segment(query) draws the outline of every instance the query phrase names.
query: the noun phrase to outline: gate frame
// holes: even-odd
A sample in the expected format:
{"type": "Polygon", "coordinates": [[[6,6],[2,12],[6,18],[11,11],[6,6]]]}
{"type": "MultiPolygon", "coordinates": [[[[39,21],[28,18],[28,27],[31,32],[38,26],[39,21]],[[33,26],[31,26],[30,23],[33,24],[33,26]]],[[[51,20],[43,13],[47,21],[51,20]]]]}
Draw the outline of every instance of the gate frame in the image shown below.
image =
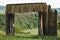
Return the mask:
{"type": "Polygon", "coordinates": [[[8,4],[6,5],[6,35],[14,35],[14,14],[16,11],[21,13],[25,13],[25,12],[38,12],[39,16],[38,16],[38,35],[57,35],[57,11],[56,10],[52,11],[51,6],[50,5],[47,6],[46,3],[25,3],[25,4],[8,4]],[[24,5],[31,5],[31,7],[30,6],[29,7],[28,6],[25,6],[29,8],[29,10],[28,9],[27,10],[24,9],[24,5]],[[42,19],[43,19],[43,21],[41,20],[41,16],[43,17],[42,19]],[[21,12],[19,8],[23,8],[21,9],[21,12]],[[42,21],[42,26],[40,22],[42,21]],[[18,5],[22,5],[22,7],[18,5]],[[36,7],[36,5],[38,6],[36,7]],[[17,8],[17,10],[16,9],[17,8]],[[9,15],[11,15],[9,16],[9,15]],[[40,5],[40,6],[39,6],[40,5]],[[24,9],[24,10],[23,10],[24,9]]]}

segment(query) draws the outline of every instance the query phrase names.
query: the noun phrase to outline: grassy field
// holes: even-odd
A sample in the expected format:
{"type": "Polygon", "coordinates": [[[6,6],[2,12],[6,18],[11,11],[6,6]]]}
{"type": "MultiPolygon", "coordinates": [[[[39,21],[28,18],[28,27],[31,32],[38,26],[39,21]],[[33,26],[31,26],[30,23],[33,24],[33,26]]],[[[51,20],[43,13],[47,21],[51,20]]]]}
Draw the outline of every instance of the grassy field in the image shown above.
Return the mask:
{"type": "Polygon", "coordinates": [[[0,10],[0,14],[5,14],[5,10],[0,10]]]}
{"type": "MultiPolygon", "coordinates": [[[[39,29],[35,28],[34,29],[22,30],[22,33],[16,34],[13,36],[6,36],[4,31],[0,30],[0,40],[60,40],[60,30],[57,30],[57,34],[58,32],[57,36],[46,36],[44,35],[40,36],[42,35],[38,36],[38,30],[39,29]]],[[[5,15],[5,11],[1,10],[0,9],[0,14],[1,14],[5,15]]]]}
{"type": "Polygon", "coordinates": [[[29,30],[23,30],[23,32],[25,32],[24,34],[15,34],[15,36],[6,36],[4,32],[0,31],[0,40],[60,40],[60,30],[57,31],[58,32],[58,35],[57,36],[45,36],[43,35],[43,36],[39,36],[37,34],[38,33],[38,29],[29,29],[29,30]],[[31,33],[25,34],[26,32],[30,32],[31,33]],[[27,31],[25,32],[25,31],[27,31]]]}

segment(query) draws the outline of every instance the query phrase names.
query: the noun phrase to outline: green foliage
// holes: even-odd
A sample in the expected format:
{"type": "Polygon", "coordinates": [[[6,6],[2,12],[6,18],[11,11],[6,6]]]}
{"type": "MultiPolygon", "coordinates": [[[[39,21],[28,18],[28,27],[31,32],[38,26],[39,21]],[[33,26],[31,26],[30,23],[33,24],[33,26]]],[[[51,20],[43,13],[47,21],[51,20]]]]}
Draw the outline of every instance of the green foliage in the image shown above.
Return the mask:
{"type": "Polygon", "coordinates": [[[29,13],[19,13],[15,14],[15,23],[18,24],[20,24],[18,25],[24,29],[28,29],[37,28],[38,26],[38,13],[34,13],[33,12],[29,13]]]}
{"type": "Polygon", "coordinates": [[[17,24],[15,24],[15,33],[18,34],[16,33],[21,33],[22,32],[22,28],[17,24]]]}
{"type": "Polygon", "coordinates": [[[60,28],[60,21],[58,21],[57,26],[59,30],[60,28]]]}
{"type": "Polygon", "coordinates": [[[0,14],[0,30],[6,31],[5,30],[6,27],[4,26],[6,26],[5,19],[6,21],[5,16],[6,15],[0,14]]]}

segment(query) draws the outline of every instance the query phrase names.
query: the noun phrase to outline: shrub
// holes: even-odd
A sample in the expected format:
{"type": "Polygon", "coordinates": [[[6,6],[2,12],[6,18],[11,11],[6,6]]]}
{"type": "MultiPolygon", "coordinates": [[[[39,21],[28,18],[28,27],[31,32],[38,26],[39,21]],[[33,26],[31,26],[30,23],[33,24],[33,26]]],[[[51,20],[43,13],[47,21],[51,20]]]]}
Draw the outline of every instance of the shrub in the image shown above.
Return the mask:
{"type": "Polygon", "coordinates": [[[15,33],[21,33],[22,31],[22,27],[17,24],[15,26],[15,33]]]}

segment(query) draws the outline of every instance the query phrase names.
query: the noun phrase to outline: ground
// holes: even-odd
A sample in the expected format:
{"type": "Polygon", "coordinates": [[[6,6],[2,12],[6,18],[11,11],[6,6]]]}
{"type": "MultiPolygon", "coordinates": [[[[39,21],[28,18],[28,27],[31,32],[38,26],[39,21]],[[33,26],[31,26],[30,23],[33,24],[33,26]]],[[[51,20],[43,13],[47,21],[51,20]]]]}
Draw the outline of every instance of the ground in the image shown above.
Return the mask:
{"type": "Polygon", "coordinates": [[[38,36],[37,33],[38,30],[36,28],[34,29],[25,30],[23,31],[29,32],[31,33],[25,34],[17,34],[14,36],[6,36],[4,32],[0,31],[0,40],[60,40],[60,30],[56,31],[58,32],[58,35],[56,36],[43,36],[45,35],[41,36],[38,36]]]}
{"type": "MultiPolygon", "coordinates": [[[[42,35],[38,36],[38,29],[34,28],[36,29],[23,30],[24,31],[20,34],[16,34],[13,36],[6,36],[4,31],[1,30],[0,33],[0,40],[60,40],[60,30],[57,30],[57,34],[58,32],[57,36],[46,36],[44,35],[40,36],[42,35]]],[[[3,14],[6,13],[1,10],[0,11],[0,14],[3,14]]],[[[0,19],[1,19],[1,18],[0,17],[0,19]]]]}

